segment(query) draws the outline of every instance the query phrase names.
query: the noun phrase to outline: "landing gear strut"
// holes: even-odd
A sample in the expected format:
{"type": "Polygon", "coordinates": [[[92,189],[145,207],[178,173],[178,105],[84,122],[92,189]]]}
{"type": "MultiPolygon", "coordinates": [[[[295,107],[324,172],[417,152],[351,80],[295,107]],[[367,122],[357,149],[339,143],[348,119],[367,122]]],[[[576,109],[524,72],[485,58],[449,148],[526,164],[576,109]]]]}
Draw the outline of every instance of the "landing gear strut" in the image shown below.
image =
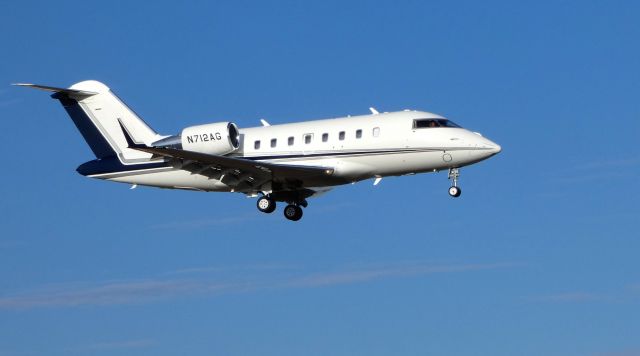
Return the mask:
{"type": "Polygon", "coordinates": [[[449,195],[453,197],[459,197],[461,194],[461,188],[458,187],[458,179],[460,175],[459,170],[458,168],[449,168],[448,179],[452,181],[452,185],[449,189],[449,195]]]}

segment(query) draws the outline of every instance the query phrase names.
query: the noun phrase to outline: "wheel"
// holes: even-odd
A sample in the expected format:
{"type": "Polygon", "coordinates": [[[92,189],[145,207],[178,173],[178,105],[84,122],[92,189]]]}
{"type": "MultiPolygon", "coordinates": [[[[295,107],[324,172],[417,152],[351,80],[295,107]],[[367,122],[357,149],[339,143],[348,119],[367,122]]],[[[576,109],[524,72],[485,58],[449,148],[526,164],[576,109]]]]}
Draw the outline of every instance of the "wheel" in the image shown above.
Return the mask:
{"type": "Polygon", "coordinates": [[[451,186],[449,189],[449,195],[453,197],[459,197],[461,194],[461,190],[459,187],[455,186],[451,186]]]}
{"type": "Polygon", "coordinates": [[[261,212],[268,213],[272,213],[276,208],[276,202],[272,199],[266,196],[263,196],[257,200],[257,207],[261,212]]]}
{"type": "Polygon", "coordinates": [[[288,219],[294,221],[299,221],[303,214],[302,210],[303,209],[296,205],[290,204],[285,207],[284,212],[284,216],[288,219]]]}

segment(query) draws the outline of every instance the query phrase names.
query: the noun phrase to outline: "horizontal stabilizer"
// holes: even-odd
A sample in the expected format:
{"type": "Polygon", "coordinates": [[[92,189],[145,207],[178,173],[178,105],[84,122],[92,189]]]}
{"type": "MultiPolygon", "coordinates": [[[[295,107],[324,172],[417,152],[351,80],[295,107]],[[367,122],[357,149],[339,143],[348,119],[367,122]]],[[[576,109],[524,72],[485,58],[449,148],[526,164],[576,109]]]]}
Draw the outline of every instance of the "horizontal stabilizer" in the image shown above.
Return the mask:
{"type": "Polygon", "coordinates": [[[79,96],[92,96],[98,94],[97,92],[87,91],[74,89],[62,88],[40,85],[25,83],[16,83],[11,85],[17,86],[28,87],[56,93],[60,92],[62,93],[79,96]]]}

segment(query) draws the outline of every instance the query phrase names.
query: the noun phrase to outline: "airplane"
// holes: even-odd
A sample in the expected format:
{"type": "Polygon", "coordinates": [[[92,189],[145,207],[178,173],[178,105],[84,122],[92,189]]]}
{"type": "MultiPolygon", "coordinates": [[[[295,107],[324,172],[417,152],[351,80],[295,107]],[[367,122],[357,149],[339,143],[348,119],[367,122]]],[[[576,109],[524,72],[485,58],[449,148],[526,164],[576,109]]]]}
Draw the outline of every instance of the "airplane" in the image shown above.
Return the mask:
{"type": "Polygon", "coordinates": [[[453,198],[462,195],[458,183],[460,168],[483,161],[501,152],[501,146],[477,133],[465,129],[442,116],[428,112],[409,110],[381,113],[370,107],[371,114],[274,125],[261,119],[262,126],[241,129],[235,123],[227,121],[187,127],[176,135],[159,135],[104,84],[93,80],[86,80],[66,88],[20,83],[14,85],[54,92],[51,98],[58,99],[97,158],[78,166],[77,172],[88,177],[143,186],[211,192],[238,192],[257,199],[257,209],[266,214],[276,210],[276,202],[285,202],[284,215],[290,221],[300,221],[308,198],[326,193],[332,187],[373,178],[376,186],[383,177],[409,175],[447,170],[451,185],[448,192],[453,198]]]}

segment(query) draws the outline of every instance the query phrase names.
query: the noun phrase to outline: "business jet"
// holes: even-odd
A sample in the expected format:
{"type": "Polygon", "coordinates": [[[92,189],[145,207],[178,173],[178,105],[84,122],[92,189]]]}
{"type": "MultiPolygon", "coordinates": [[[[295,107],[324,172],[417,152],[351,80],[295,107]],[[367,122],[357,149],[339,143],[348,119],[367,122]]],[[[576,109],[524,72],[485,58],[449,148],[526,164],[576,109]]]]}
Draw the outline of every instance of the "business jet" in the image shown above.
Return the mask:
{"type": "Polygon", "coordinates": [[[264,213],[272,213],[276,208],[276,202],[285,202],[284,216],[291,221],[299,220],[308,204],[307,199],[324,193],[336,186],[371,179],[376,186],[383,177],[407,175],[447,170],[451,186],[448,192],[454,198],[462,194],[458,182],[461,168],[484,160],[501,152],[500,146],[479,134],[465,129],[441,116],[428,112],[408,110],[381,113],[370,107],[371,114],[275,125],[262,120],[262,126],[241,129],[232,122],[222,122],[186,127],[178,135],[159,135],[104,84],[90,79],[65,88],[20,83],[16,85],[53,92],[51,98],[58,99],[97,158],[77,167],[79,173],[88,177],[137,185],[211,192],[238,192],[257,199],[257,209],[264,213]]]}

